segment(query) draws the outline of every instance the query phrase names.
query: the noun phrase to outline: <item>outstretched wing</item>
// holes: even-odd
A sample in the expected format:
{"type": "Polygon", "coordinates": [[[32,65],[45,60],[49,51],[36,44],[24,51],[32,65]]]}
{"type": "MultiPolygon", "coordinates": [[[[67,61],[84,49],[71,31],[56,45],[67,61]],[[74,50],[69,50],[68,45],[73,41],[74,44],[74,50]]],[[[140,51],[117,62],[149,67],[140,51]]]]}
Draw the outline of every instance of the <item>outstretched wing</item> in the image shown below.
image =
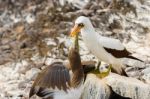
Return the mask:
{"type": "Polygon", "coordinates": [[[37,94],[38,96],[38,92],[41,97],[43,92],[43,94],[48,94],[48,91],[51,95],[52,94],[52,90],[50,93],[48,90],[49,89],[53,90],[57,88],[58,89],[66,91],[69,88],[70,84],[70,79],[69,70],[63,65],[64,64],[60,62],[56,62],[47,67],[40,73],[39,74],[35,80],[31,88],[29,95],[29,97],[34,96],[32,95],[37,94]]]}

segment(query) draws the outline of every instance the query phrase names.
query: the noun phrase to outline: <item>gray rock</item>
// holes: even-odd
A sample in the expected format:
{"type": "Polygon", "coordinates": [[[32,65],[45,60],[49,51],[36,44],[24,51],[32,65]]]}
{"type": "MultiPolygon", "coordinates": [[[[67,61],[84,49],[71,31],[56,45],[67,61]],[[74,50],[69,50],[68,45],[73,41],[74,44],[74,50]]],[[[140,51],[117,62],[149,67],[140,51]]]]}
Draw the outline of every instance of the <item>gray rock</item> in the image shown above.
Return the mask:
{"type": "Polygon", "coordinates": [[[88,73],[87,78],[85,82],[85,85],[84,90],[82,96],[83,99],[108,99],[110,94],[110,92],[109,88],[105,82],[97,77],[95,76],[97,75],[89,74],[88,73]]]}
{"type": "Polygon", "coordinates": [[[141,77],[145,82],[150,84],[150,67],[147,68],[141,71],[144,75],[141,77]]]}
{"type": "Polygon", "coordinates": [[[111,73],[111,74],[103,79],[99,79],[99,78],[92,74],[90,74],[88,75],[86,80],[85,83],[85,87],[82,95],[83,99],[108,99],[109,95],[110,95],[110,91],[109,86],[111,86],[114,92],[115,92],[120,95],[125,97],[129,97],[133,99],[149,99],[150,95],[150,85],[142,82],[142,81],[137,80],[136,78],[126,77],[111,73]]]}
{"type": "Polygon", "coordinates": [[[150,73],[150,67],[146,68],[140,72],[144,73],[142,74],[146,74],[145,75],[150,73]]]}
{"type": "Polygon", "coordinates": [[[143,79],[146,83],[150,84],[150,73],[148,74],[146,74],[142,76],[142,81],[143,79]]]}
{"type": "Polygon", "coordinates": [[[150,85],[145,83],[141,81],[136,79],[137,78],[126,77],[115,74],[112,73],[112,74],[105,78],[106,79],[106,83],[112,87],[115,92],[124,96],[129,97],[133,99],[149,99],[150,95],[150,85]]]}
{"type": "Polygon", "coordinates": [[[124,58],[122,61],[124,64],[135,68],[145,68],[146,67],[145,63],[135,60],[131,59],[124,58]]]}
{"type": "Polygon", "coordinates": [[[35,79],[37,75],[40,71],[40,69],[34,68],[30,69],[30,70],[26,72],[25,77],[26,75],[26,79],[33,80],[35,79]]]}

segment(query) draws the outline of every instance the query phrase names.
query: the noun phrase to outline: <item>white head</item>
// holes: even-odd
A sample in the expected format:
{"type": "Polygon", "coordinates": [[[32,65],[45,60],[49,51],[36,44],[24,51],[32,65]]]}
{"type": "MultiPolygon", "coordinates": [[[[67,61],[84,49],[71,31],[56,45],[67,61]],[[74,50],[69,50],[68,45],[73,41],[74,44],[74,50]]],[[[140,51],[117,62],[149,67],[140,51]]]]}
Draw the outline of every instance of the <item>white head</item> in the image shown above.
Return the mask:
{"type": "Polygon", "coordinates": [[[79,25],[82,24],[83,26],[83,28],[91,28],[91,25],[93,27],[91,22],[89,18],[84,16],[81,16],[77,18],[75,22],[75,24],[79,25]]]}
{"type": "Polygon", "coordinates": [[[71,36],[73,36],[73,37],[79,33],[79,32],[83,30],[94,29],[91,22],[89,18],[84,16],[82,16],[78,17],[75,21],[75,25],[71,32],[71,36]]]}

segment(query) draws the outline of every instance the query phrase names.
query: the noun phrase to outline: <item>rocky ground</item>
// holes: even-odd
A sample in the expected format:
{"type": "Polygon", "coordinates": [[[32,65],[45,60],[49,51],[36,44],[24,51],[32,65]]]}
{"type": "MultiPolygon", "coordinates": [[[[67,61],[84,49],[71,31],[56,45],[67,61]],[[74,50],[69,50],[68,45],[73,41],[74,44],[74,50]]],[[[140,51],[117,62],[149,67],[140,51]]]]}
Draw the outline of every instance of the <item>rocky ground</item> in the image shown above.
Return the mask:
{"type": "MultiPolygon", "coordinates": [[[[145,82],[148,87],[150,83],[150,15],[150,1],[146,0],[117,0],[112,5],[110,0],[82,0],[58,0],[57,2],[54,0],[36,0],[32,1],[26,0],[0,0],[0,69],[0,99],[27,99],[28,97],[29,90],[33,81],[37,74],[39,72],[46,66],[55,61],[66,61],[67,59],[68,51],[71,41],[68,35],[74,21],[78,16],[83,15],[87,16],[91,19],[96,31],[102,35],[120,39],[121,41],[126,47],[135,56],[145,61],[145,63],[140,63],[132,60],[124,59],[123,61],[129,64],[131,66],[126,68],[128,75],[133,77],[138,78],[145,82]]],[[[80,50],[81,56],[83,60],[91,60],[95,58],[87,49],[80,38],[80,50]]],[[[136,99],[141,99],[139,98],[133,98],[136,99]]]]}

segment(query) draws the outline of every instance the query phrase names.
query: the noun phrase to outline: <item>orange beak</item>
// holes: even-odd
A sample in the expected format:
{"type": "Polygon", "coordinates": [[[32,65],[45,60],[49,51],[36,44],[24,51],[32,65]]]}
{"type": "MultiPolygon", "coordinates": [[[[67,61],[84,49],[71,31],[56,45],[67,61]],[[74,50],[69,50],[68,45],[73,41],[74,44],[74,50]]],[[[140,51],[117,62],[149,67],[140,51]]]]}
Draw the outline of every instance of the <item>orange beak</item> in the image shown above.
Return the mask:
{"type": "Polygon", "coordinates": [[[71,37],[75,37],[77,34],[78,36],[78,34],[80,31],[82,27],[81,27],[77,25],[75,25],[71,31],[70,35],[71,37]]]}

